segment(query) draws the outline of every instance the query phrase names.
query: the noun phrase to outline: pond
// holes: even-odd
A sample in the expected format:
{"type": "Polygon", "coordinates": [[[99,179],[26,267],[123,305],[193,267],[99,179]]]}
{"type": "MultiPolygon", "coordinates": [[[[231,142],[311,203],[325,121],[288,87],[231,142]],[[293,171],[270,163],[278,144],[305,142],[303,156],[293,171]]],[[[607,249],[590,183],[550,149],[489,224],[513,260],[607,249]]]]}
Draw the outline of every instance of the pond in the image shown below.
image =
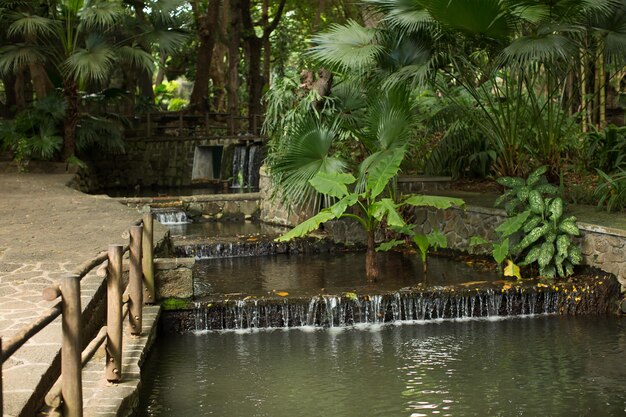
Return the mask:
{"type": "Polygon", "coordinates": [[[393,291],[418,284],[445,285],[475,281],[495,280],[500,278],[494,269],[476,268],[473,264],[438,256],[428,256],[428,273],[424,274],[422,261],[417,254],[388,252],[376,254],[381,274],[376,283],[369,283],[365,277],[365,253],[324,253],[300,255],[283,255],[256,257],[240,257],[197,260],[194,272],[194,293],[197,299],[204,295],[237,293],[260,296],[279,291],[288,292],[290,296],[301,296],[317,294],[340,294],[347,291],[378,293],[382,291],[393,291]]]}
{"type": "Polygon", "coordinates": [[[268,416],[277,417],[360,416],[623,416],[626,412],[626,322],[614,317],[584,318],[541,315],[532,317],[455,320],[406,325],[373,325],[339,329],[304,329],[213,332],[162,337],[158,342],[144,367],[138,416],[268,416]]]}

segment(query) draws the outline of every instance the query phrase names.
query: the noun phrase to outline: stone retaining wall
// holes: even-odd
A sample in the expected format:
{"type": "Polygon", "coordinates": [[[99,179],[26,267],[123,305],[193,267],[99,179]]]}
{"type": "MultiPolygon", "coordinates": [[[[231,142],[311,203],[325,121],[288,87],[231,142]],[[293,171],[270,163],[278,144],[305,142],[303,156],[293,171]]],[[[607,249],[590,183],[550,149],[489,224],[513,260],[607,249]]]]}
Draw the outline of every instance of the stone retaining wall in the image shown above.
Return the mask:
{"type": "Polygon", "coordinates": [[[249,143],[250,138],[243,136],[232,138],[207,139],[193,138],[142,138],[125,141],[125,152],[116,155],[92,156],[89,171],[83,172],[80,190],[92,192],[99,188],[109,188],[160,187],[174,187],[189,186],[193,184],[192,177],[193,166],[196,147],[202,146],[210,147],[215,146],[223,147],[221,159],[228,163],[221,163],[220,178],[225,179],[231,177],[232,163],[232,145],[249,143]]]}
{"type": "MultiPolygon", "coordinates": [[[[472,236],[479,236],[493,242],[497,237],[494,229],[506,219],[505,211],[499,209],[471,206],[467,206],[465,210],[456,208],[451,208],[446,210],[424,209],[416,209],[413,213],[412,222],[420,226],[423,233],[428,233],[436,228],[442,231],[446,236],[450,248],[466,251],[470,251],[469,240],[472,236]]],[[[578,225],[583,235],[579,239],[585,264],[615,274],[623,287],[626,287],[626,231],[579,222],[578,225]]],[[[478,247],[472,249],[478,253],[488,253],[487,249],[478,247]]]]}
{"type": "Polygon", "coordinates": [[[196,218],[201,217],[207,219],[247,219],[258,217],[261,203],[261,197],[260,193],[241,193],[239,194],[216,194],[174,197],[131,197],[117,198],[118,201],[131,207],[135,207],[140,208],[146,206],[153,208],[165,208],[180,209],[186,212],[189,217],[196,218]]]}

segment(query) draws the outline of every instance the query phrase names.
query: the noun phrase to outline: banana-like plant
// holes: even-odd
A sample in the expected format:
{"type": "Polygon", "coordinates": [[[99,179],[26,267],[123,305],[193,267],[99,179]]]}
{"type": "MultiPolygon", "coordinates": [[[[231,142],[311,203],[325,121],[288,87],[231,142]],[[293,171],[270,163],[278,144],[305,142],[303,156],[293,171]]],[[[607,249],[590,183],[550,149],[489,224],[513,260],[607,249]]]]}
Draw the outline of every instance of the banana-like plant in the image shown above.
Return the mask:
{"type": "MultiPolygon", "coordinates": [[[[386,192],[392,183],[393,178],[398,174],[405,152],[405,148],[399,148],[379,158],[373,163],[367,159],[361,163],[359,171],[366,171],[363,190],[359,191],[356,186],[357,180],[351,173],[334,173],[318,172],[309,182],[314,189],[321,194],[336,199],[335,203],[276,239],[280,241],[287,241],[296,237],[301,237],[318,228],[322,223],[339,218],[351,218],[357,221],[367,233],[366,273],[368,280],[375,281],[379,275],[375,253],[376,248],[375,233],[382,223],[397,231],[409,230],[398,210],[404,205],[434,207],[444,209],[453,206],[462,206],[465,202],[456,198],[438,196],[410,195],[397,202],[386,192]]],[[[384,251],[405,241],[395,240],[381,246],[384,251]]],[[[414,238],[418,239],[419,234],[413,234],[414,238]]],[[[438,239],[435,243],[444,246],[438,239]]]]}

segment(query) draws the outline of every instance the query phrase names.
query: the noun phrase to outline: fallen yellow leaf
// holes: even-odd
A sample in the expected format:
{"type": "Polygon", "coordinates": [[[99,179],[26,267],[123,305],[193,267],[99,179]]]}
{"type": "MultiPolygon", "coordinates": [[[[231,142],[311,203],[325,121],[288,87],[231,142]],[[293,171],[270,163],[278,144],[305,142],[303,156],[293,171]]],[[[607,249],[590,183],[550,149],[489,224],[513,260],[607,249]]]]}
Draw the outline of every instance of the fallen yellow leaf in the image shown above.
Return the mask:
{"type": "Polygon", "coordinates": [[[521,280],[520,268],[513,261],[509,260],[507,260],[507,265],[504,269],[504,275],[506,276],[515,277],[520,280],[521,280]]]}
{"type": "Polygon", "coordinates": [[[284,291],[278,291],[280,292],[276,292],[276,295],[283,297],[285,297],[289,295],[289,293],[284,291]]]}

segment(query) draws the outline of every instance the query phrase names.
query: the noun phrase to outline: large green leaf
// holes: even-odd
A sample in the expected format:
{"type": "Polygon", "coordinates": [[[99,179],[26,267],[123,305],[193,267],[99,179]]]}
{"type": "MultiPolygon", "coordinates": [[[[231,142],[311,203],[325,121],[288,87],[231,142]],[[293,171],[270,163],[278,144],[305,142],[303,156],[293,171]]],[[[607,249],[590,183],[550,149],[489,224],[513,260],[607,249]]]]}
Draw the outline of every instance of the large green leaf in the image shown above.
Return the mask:
{"type": "Polygon", "coordinates": [[[357,202],[359,197],[358,194],[349,194],[328,208],[335,216],[337,218],[341,217],[344,214],[348,207],[353,205],[357,202]]]}
{"type": "Polygon", "coordinates": [[[507,238],[500,243],[494,243],[493,246],[492,255],[495,261],[500,265],[509,254],[509,239],[507,238]]]}
{"type": "Polygon", "coordinates": [[[314,216],[306,220],[295,227],[288,232],[275,239],[275,241],[280,242],[288,241],[294,238],[298,237],[302,237],[315,230],[323,223],[336,218],[335,214],[329,209],[324,209],[314,216]]]}
{"type": "Polygon", "coordinates": [[[383,153],[381,158],[373,161],[367,171],[367,188],[370,194],[370,198],[375,198],[383,192],[385,188],[396,175],[400,169],[400,165],[405,155],[405,148],[398,148],[391,151],[387,151],[383,153]]]}
{"type": "Polygon", "coordinates": [[[393,200],[388,198],[384,198],[372,204],[370,212],[373,217],[378,221],[382,221],[386,215],[387,225],[395,227],[402,227],[406,224],[396,209],[397,206],[393,200]]]}
{"type": "Polygon", "coordinates": [[[413,242],[415,243],[419,250],[422,261],[425,262],[429,246],[430,248],[430,243],[427,236],[423,234],[415,234],[412,238],[413,242]]]}
{"type": "Polygon", "coordinates": [[[514,217],[509,218],[499,226],[496,228],[496,232],[502,237],[507,237],[521,230],[528,217],[529,217],[531,213],[530,209],[519,214],[514,217]]]}
{"type": "Polygon", "coordinates": [[[333,197],[342,198],[348,194],[347,185],[355,182],[356,180],[350,173],[326,172],[318,172],[309,182],[317,192],[333,197]]]}
{"type": "Polygon", "coordinates": [[[462,199],[450,197],[441,196],[421,195],[412,195],[403,202],[412,206],[427,207],[431,207],[441,209],[445,209],[449,208],[453,206],[462,207],[465,203],[462,199]]]}
{"type": "Polygon", "coordinates": [[[447,241],[446,237],[440,230],[436,229],[427,235],[427,239],[428,239],[430,245],[436,248],[446,248],[447,246],[447,241]]]}
{"type": "Polygon", "coordinates": [[[404,245],[405,241],[403,240],[392,240],[390,241],[381,243],[380,245],[376,247],[376,251],[388,251],[398,246],[404,245]]]}

